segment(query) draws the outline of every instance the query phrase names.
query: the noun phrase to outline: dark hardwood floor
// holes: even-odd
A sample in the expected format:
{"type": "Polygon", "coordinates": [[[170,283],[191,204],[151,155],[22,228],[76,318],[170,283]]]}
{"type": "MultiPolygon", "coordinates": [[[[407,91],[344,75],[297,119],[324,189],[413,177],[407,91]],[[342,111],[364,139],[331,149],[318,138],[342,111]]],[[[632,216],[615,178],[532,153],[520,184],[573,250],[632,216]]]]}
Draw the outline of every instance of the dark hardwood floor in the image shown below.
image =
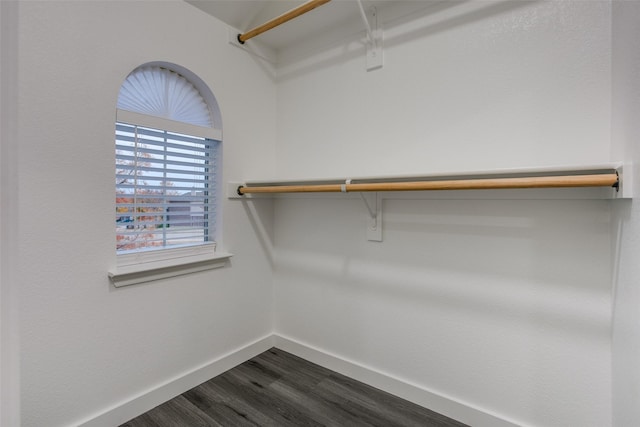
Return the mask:
{"type": "Polygon", "coordinates": [[[423,426],[460,427],[465,425],[449,418],[309,362],[279,349],[273,348],[120,426],[127,427],[268,426],[423,426]]]}

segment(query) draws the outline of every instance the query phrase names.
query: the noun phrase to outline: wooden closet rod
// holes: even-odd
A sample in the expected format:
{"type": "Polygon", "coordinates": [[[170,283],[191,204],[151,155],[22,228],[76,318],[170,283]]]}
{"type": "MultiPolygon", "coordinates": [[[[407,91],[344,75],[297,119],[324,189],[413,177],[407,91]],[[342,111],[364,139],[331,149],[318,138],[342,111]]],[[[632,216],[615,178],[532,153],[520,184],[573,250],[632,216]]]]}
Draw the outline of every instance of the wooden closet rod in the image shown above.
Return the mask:
{"type": "Polygon", "coordinates": [[[248,40],[254,37],[278,26],[286,22],[312,10],[332,0],[311,0],[273,19],[253,29],[242,34],[238,34],[237,38],[239,43],[243,44],[248,40]]]}
{"type": "Polygon", "coordinates": [[[253,186],[240,186],[237,190],[239,195],[258,193],[295,193],[318,192],[367,192],[390,191],[459,190],[500,189],[549,188],[590,187],[618,187],[619,179],[617,173],[608,173],[606,174],[526,177],[441,180],[404,182],[347,183],[341,184],[295,185],[253,186]]]}

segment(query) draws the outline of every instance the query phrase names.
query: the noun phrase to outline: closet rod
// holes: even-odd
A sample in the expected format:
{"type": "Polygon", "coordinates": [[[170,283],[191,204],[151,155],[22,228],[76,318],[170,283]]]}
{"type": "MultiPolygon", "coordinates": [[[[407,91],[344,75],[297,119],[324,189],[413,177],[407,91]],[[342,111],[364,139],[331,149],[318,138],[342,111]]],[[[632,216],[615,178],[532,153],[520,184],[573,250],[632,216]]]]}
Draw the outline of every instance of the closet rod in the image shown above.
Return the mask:
{"type": "Polygon", "coordinates": [[[239,186],[236,192],[240,195],[259,193],[295,193],[318,192],[367,192],[390,191],[459,190],[500,189],[549,188],[592,187],[618,187],[619,181],[617,173],[608,173],[606,174],[551,176],[500,178],[466,179],[401,182],[352,183],[348,181],[343,184],[295,185],[251,186],[239,186]]]}
{"type": "Polygon", "coordinates": [[[332,0],[311,0],[273,19],[253,29],[242,34],[238,34],[237,38],[239,43],[243,44],[248,40],[254,37],[278,26],[286,22],[312,10],[332,0]]]}

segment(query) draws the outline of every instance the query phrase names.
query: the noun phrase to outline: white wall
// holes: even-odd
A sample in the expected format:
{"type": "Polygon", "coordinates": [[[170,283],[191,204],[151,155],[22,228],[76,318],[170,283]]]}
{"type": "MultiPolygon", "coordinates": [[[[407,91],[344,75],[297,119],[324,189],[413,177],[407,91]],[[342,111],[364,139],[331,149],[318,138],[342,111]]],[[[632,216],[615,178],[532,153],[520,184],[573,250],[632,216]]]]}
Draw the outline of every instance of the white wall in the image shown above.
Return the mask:
{"type": "MultiPolygon", "coordinates": [[[[640,270],[640,206],[637,199],[616,202],[613,209],[614,219],[612,232],[615,237],[613,275],[615,293],[612,354],[613,358],[613,417],[615,426],[628,426],[640,424],[640,408],[637,403],[640,398],[640,292],[639,286],[640,270]]],[[[637,46],[640,35],[640,3],[633,1],[613,1],[613,52],[612,56],[613,72],[612,97],[613,103],[612,138],[612,158],[634,165],[636,172],[640,163],[640,150],[638,146],[640,131],[638,124],[640,116],[640,51],[637,46]]],[[[640,195],[640,175],[635,172],[633,185],[636,197],[640,195]]]]}
{"type": "MultiPolygon", "coordinates": [[[[115,264],[113,217],[114,123],[116,99],[120,85],[131,69],[150,61],[166,61],[184,66],[202,78],[214,92],[222,112],[225,176],[242,176],[248,169],[264,175],[274,173],[275,87],[269,72],[244,52],[227,44],[227,27],[182,1],[137,2],[29,1],[20,3],[18,60],[19,72],[19,227],[14,249],[19,251],[22,425],[26,427],[71,425],[96,414],[272,333],[271,274],[270,260],[258,238],[245,207],[224,201],[224,248],[236,255],[229,267],[149,284],[117,289],[109,284],[106,271],[115,264]]],[[[262,207],[262,217],[268,219],[272,210],[268,201],[262,207]]]]}
{"type": "MultiPolygon", "coordinates": [[[[284,177],[416,173],[559,164],[576,164],[608,161],[610,132],[610,12],[608,2],[563,1],[559,2],[486,1],[480,2],[442,2],[384,25],[384,69],[366,73],[362,31],[355,37],[342,36],[333,43],[331,31],[323,48],[306,51],[303,46],[283,55],[283,64],[278,73],[278,174],[284,177]]],[[[363,28],[362,22],[355,22],[351,28],[363,28]]]]}
{"type": "MultiPolygon", "coordinates": [[[[496,192],[472,197],[439,195],[412,200],[405,196],[384,202],[384,243],[365,241],[366,210],[358,199],[292,197],[277,200],[275,209],[276,275],[276,333],[522,425],[551,426],[611,426],[611,202],[598,200],[527,200],[529,193],[519,192],[500,201],[496,192]]],[[[384,69],[366,73],[362,43],[355,38],[314,43],[314,53],[304,53],[304,45],[284,54],[278,82],[277,175],[284,177],[321,177],[473,170],[506,167],[601,163],[610,160],[611,96],[611,11],[609,2],[508,2],[437,2],[420,13],[385,24],[384,69]]]]}
{"type": "MultiPolygon", "coordinates": [[[[2,151],[2,192],[7,197],[6,165],[13,164],[20,187],[15,219],[3,226],[2,269],[14,258],[20,293],[21,384],[22,426],[67,425],[94,415],[271,333],[276,333],[519,424],[604,426],[637,425],[637,297],[638,209],[633,204],[581,199],[531,200],[522,191],[498,201],[498,193],[469,197],[439,195],[409,200],[407,196],[384,201],[384,243],[371,243],[364,238],[365,209],[357,199],[295,197],[250,203],[224,202],[224,247],[235,254],[230,268],[119,290],[109,285],[105,272],[113,265],[113,119],[118,88],[128,72],[146,61],[174,61],[199,75],[214,91],[223,114],[225,179],[414,173],[507,167],[594,163],[638,156],[632,114],[617,124],[615,120],[635,102],[617,73],[629,66],[622,53],[632,44],[633,33],[615,33],[616,23],[631,30],[638,11],[603,2],[441,2],[385,24],[385,67],[366,74],[361,36],[335,30],[315,41],[310,54],[305,43],[283,54],[277,87],[269,69],[244,52],[228,45],[226,27],[183,2],[21,2],[18,43],[8,54],[18,59],[19,153],[2,151]],[[616,276],[616,321],[611,321],[611,271],[616,276]],[[272,306],[272,266],[275,271],[276,310],[272,306]],[[16,248],[10,258],[3,249],[16,248]]],[[[6,283],[2,281],[3,322],[6,283]]],[[[7,66],[3,49],[3,82],[7,66]]]]}
{"type": "Polygon", "coordinates": [[[16,278],[16,255],[15,251],[17,211],[17,170],[16,166],[17,152],[17,79],[18,75],[17,60],[17,14],[18,10],[16,2],[4,1],[0,3],[0,425],[19,425],[19,363],[18,296],[16,278]]]}

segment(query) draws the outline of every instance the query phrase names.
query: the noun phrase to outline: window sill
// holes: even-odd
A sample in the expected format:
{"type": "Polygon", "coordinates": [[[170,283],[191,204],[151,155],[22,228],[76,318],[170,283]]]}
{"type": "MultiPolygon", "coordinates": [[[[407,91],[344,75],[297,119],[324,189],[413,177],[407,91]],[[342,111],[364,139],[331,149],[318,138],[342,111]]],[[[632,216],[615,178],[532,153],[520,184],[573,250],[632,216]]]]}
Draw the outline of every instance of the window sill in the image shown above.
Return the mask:
{"type": "Polygon", "coordinates": [[[108,272],[108,276],[115,287],[120,287],[149,282],[192,273],[202,271],[224,267],[233,255],[229,253],[213,252],[200,253],[192,248],[173,249],[160,260],[157,253],[162,251],[118,256],[118,264],[117,268],[108,272]]]}

